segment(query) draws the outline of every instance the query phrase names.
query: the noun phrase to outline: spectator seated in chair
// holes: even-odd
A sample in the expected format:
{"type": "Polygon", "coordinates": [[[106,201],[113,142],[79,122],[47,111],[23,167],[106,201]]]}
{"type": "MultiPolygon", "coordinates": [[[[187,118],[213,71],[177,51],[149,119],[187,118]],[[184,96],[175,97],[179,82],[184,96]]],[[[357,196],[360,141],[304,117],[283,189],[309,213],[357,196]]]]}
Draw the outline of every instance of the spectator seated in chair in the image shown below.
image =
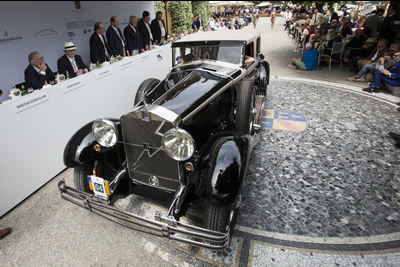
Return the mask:
{"type": "Polygon", "coordinates": [[[357,72],[359,71],[358,66],[358,62],[360,59],[364,59],[368,57],[376,48],[376,39],[374,38],[368,38],[355,57],[352,58],[353,64],[353,68],[352,70],[357,72]]]}
{"type": "Polygon", "coordinates": [[[368,88],[364,88],[361,90],[372,93],[373,92],[379,92],[379,89],[381,85],[381,83],[387,84],[396,87],[400,87],[400,50],[399,50],[395,52],[394,57],[395,62],[393,66],[388,69],[383,69],[380,71],[376,71],[374,75],[374,80],[370,83],[368,88]]]}
{"type": "Polygon", "coordinates": [[[354,33],[354,35],[352,39],[349,42],[346,47],[349,49],[349,53],[346,55],[349,55],[344,58],[344,62],[346,63],[351,59],[357,56],[366,39],[366,38],[361,29],[357,29],[354,33]]]}
{"type": "Polygon", "coordinates": [[[362,67],[361,71],[354,76],[352,77],[347,78],[347,80],[352,81],[360,81],[362,82],[367,81],[371,81],[373,80],[373,76],[368,80],[367,77],[370,72],[374,76],[375,70],[388,69],[394,64],[394,55],[395,51],[399,50],[400,46],[396,43],[394,43],[390,45],[389,49],[385,54],[384,56],[379,58],[377,62],[373,64],[367,64],[362,67]]]}
{"type": "MultiPolygon", "coordinates": [[[[323,54],[327,55],[331,55],[334,43],[342,42],[342,40],[341,38],[336,31],[331,31],[329,34],[329,40],[327,45],[323,52],[323,54]]],[[[333,59],[340,60],[340,55],[338,54],[334,54],[332,57],[333,59]]]]}
{"type": "Polygon", "coordinates": [[[383,57],[388,50],[387,46],[388,42],[388,40],[386,39],[380,39],[377,44],[377,46],[367,58],[358,60],[357,65],[358,63],[358,69],[361,70],[365,64],[371,64],[375,65],[379,58],[383,57]]]}

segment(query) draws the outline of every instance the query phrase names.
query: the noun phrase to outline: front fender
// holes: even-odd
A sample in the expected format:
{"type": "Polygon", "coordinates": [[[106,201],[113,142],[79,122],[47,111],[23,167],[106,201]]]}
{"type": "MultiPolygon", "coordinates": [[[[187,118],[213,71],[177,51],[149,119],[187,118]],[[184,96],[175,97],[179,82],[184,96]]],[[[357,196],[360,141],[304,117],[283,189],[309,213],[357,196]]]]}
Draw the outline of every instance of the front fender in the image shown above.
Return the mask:
{"type": "Polygon", "coordinates": [[[245,136],[227,136],[218,139],[211,148],[205,164],[205,170],[201,178],[200,177],[202,191],[200,197],[209,204],[220,206],[225,206],[232,205],[240,193],[247,167],[250,153],[250,144],[249,139],[245,136]]]}
{"type": "MultiPolygon", "coordinates": [[[[64,150],[63,161],[64,159],[64,165],[68,167],[74,167],[90,160],[99,159],[101,154],[94,150],[94,145],[98,144],[92,132],[92,125],[94,121],[87,124],[77,131],[72,137],[67,144],[64,150]]],[[[114,122],[118,128],[120,135],[121,131],[120,121],[116,119],[109,119],[114,122]]],[[[104,152],[109,151],[114,149],[112,148],[104,149],[104,152]]],[[[121,140],[121,137],[118,138],[121,140]]]]}

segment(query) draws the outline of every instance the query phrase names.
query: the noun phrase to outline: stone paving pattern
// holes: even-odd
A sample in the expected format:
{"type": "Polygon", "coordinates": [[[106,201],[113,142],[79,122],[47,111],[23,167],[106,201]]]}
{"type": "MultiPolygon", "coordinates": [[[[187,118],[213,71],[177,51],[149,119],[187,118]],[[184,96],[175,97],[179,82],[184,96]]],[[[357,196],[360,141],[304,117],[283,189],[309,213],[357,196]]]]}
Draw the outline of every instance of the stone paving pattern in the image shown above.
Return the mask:
{"type": "Polygon", "coordinates": [[[304,114],[309,122],[304,132],[293,132],[264,129],[261,141],[253,150],[248,172],[242,193],[243,199],[238,224],[268,231],[309,236],[348,237],[378,235],[400,231],[400,157],[399,152],[387,132],[391,130],[400,131],[399,114],[393,106],[366,96],[312,84],[273,80],[269,86],[266,108],[297,112],[304,114]]]}
{"type": "Polygon", "coordinates": [[[322,266],[326,267],[351,266],[363,266],[386,267],[392,267],[399,266],[400,253],[390,254],[366,255],[333,255],[289,250],[261,245],[256,243],[254,246],[254,255],[252,259],[252,264],[248,266],[257,267],[262,267],[266,266],[273,267],[298,266],[322,266]]]}

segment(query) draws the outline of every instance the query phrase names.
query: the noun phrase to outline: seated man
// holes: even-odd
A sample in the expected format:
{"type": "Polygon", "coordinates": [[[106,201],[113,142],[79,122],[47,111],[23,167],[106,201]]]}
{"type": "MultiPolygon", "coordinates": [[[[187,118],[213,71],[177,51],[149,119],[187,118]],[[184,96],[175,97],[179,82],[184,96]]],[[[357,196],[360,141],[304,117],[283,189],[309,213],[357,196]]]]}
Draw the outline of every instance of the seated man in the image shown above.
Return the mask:
{"type": "Polygon", "coordinates": [[[370,54],[367,58],[358,60],[358,62],[357,62],[359,70],[361,70],[364,65],[369,64],[373,64],[375,65],[379,58],[383,57],[387,51],[389,49],[387,48],[388,40],[386,39],[381,39],[377,42],[377,46],[376,47],[370,54]]]}
{"type": "Polygon", "coordinates": [[[88,68],[87,67],[84,63],[82,59],[79,55],[76,55],[76,48],[72,42],[66,42],[64,45],[64,51],[65,55],[64,55],[58,59],[57,64],[58,69],[58,73],[66,75],[67,70],[71,79],[72,78],[82,74],[88,72],[88,68]]]}
{"type": "Polygon", "coordinates": [[[30,53],[28,57],[29,65],[25,70],[24,74],[26,83],[26,88],[41,89],[46,82],[49,84],[55,80],[55,76],[51,70],[45,62],[39,52],[35,51],[30,53]]]}
{"type": "MultiPolygon", "coordinates": [[[[342,42],[342,40],[340,36],[336,31],[331,31],[329,34],[329,40],[327,45],[323,51],[323,54],[327,55],[331,55],[334,43],[338,43],[342,42]]],[[[340,56],[338,52],[337,54],[332,55],[332,58],[338,60],[340,56]]]]}
{"type": "Polygon", "coordinates": [[[385,65],[384,69],[388,69],[394,64],[393,55],[399,48],[399,46],[397,43],[393,43],[383,57],[380,57],[377,61],[373,63],[365,64],[360,71],[355,76],[347,78],[347,80],[352,81],[359,81],[363,82],[366,81],[366,77],[368,73],[370,73],[374,74],[377,69],[379,64],[385,65]]]}
{"type": "Polygon", "coordinates": [[[351,59],[357,56],[366,39],[361,29],[357,29],[354,33],[354,35],[351,40],[347,43],[346,47],[348,50],[347,56],[344,58],[344,62],[346,63],[351,59]]]}
{"type": "Polygon", "coordinates": [[[313,48],[312,44],[311,43],[307,43],[306,45],[306,49],[303,53],[301,58],[297,59],[298,58],[293,58],[292,61],[292,65],[302,70],[307,70],[309,71],[316,70],[317,66],[318,57],[318,53],[317,49],[313,48]]]}
{"type": "Polygon", "coordinates": [[[353,67],[352,71],[358,72],[359,71],[358,66],[358,62],[361,58],[362,60],[368,57],[376,48],[377,43],[375,38],[368,38],[364,43],[360,49],[361,50],[356,51],[352,58],[352,63],[353,67]]]}
{"type": "Polygon", "coordinates": [[[395,52],[394,57],[395,62],[393,66],[388,70],[387,69],[383,69],[380,71],[376,71],[374,75],[374,80],[370,83],[370,87],[361,89],[364,91],[372,93],[373,92],[379,92],[379,90],[381,83],[383,83],[388,84],[392,86],[399,87],[400,85],[400,50],[399,50],[395,52]]]}

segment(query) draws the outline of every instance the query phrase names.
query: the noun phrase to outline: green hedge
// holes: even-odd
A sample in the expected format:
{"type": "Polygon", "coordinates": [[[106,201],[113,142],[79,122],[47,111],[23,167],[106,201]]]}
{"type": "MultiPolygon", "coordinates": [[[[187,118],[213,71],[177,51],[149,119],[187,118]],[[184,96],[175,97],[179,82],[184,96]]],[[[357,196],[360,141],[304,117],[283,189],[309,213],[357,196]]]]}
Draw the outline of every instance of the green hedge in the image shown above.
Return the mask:
{"type": "Polygon", "coordinates": [[[187,33],[191,33],[192,31],[191,24],[193,15],[192,12],[192,8],[191,1],[170,1],[168,5],[171,13],[172,27],[172,33],[178,34],[182,29],[185,29],[187,33]]]}
{"type": "Polygon", "coordinates": [[[206,25],[211,14],[211,7],[209,3],[209,1],[192,1],[192,9],[193,17],[198,16],[196,15],[200,14],[203,21],[203,24],[206,25]]]}
{"type": "Polygon", "coordinates": [[[158,11],[162,11],[161,12],[165,13],[164,7],[163,6],[163,2],[161,1],[154,1],[154,13],[155,15],[158,11]]]}

